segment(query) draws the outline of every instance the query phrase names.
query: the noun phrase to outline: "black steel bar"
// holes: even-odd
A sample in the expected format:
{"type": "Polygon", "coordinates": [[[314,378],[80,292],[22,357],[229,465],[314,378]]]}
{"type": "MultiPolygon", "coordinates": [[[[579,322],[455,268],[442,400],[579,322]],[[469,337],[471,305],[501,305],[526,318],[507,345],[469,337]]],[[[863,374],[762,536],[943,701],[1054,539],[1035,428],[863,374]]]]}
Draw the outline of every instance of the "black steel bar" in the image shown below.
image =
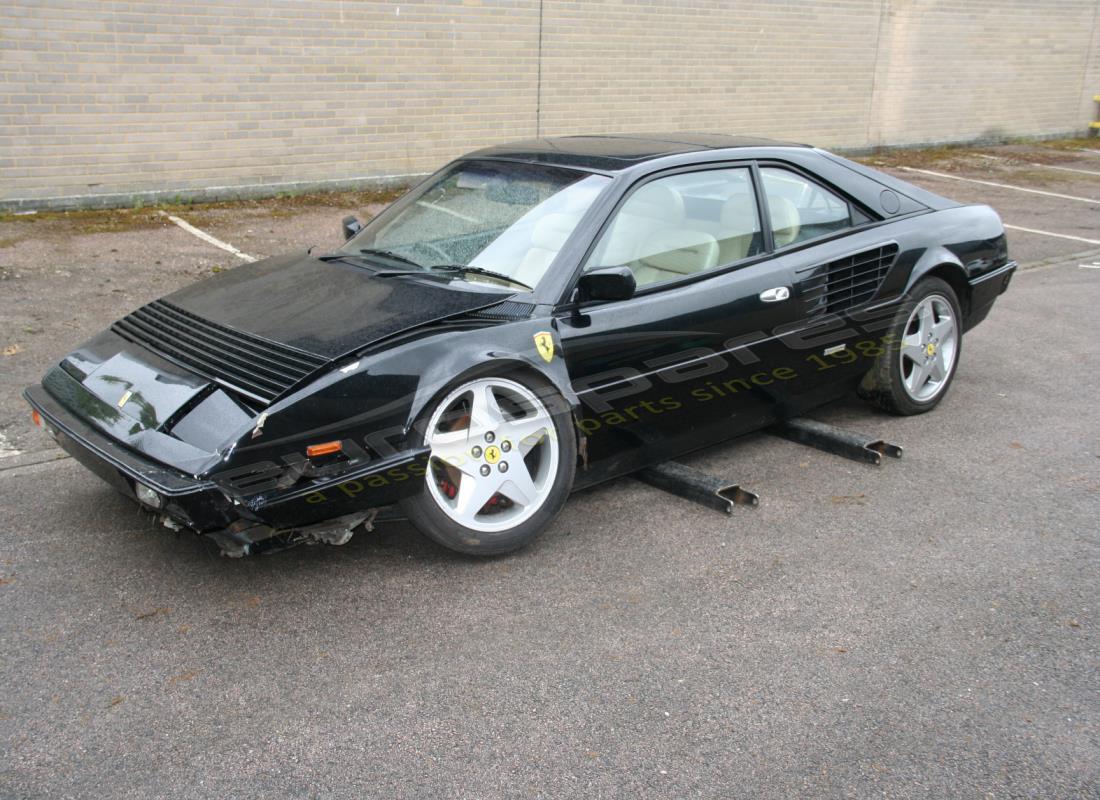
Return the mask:
{"type": "Polygon", "coordinates": [[[903,450],[900,446],[862,434],[846,430],[810,419],[795,418],[768,429],[771,434],[837,455],[875,465],[881,465],[883,455],[901,459],[903,450]]]}
{"type": "Polygon", "coordinates": [[[731,515],[735,504],[754,506],[759,505],[759,496],[735,484],[731,484],[716,477],[676,462],[665,462],[637,472],[635,477],[655,487],[731,515]]]}

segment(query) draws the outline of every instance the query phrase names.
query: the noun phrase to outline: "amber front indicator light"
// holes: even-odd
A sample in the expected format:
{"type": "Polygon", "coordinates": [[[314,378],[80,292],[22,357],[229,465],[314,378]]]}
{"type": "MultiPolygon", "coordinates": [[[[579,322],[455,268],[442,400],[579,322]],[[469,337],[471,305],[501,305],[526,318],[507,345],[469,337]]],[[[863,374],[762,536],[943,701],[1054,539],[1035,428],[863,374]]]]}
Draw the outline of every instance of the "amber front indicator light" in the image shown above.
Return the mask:
{"type": "Polygon", "coordinates": [[[40,414],[37,410],[32,410],[32,420],[36,426],[41,427],[42,421],[40,414]]]}
{"type": "Polygon", "coordinates": [[[306,451],[308,457],[313,458],[337,453],[341,451],[342,447],[340,440],[309,446],[306,451]]]}

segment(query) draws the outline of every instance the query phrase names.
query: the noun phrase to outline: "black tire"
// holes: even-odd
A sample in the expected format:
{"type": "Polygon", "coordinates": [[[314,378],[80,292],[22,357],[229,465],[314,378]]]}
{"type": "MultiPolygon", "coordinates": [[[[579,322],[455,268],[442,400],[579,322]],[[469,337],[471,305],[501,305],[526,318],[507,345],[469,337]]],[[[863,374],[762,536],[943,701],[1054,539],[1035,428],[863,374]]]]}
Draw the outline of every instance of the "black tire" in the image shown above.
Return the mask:
{"type": "MultiPolygon", "coordinates": [[[[520,549],[534,540],[562,509],[572,489],[577,461],[577,447],[571,410],[562,396],[548,381],[533,373],[510,373],[505,380],[519,384],[535,394],[545,407],[551,418],[558,446],[558,460],[548,495],[530,517],[505,530],[483,531],[465,526],[448,515],[432,495],[429,481],[435,480],[435,472],[431,463],[418,493],[401,501],[400,505],[409,520],[420,532],[448,549],[472,555],[489,556],[507,553],[520,549]]],[[[467,381],[457,381],[432,399],[417,419],[413,435],[415,446],[422,446],[426,440],[429,421],[438,408],[452,392],[462,386],[467,381]]],[[[492,374],[476,376],[481,379],[494,379],[492,374]]]]}
{"type": "Polygon", "coordinates": [[[947,282],[935,277],[927,277],[920,280],[907,295],[907,300],[900,308],[890,331],[892,346],[879,356],[859,386],[858,394],[870,403],[892,414],[906,416],[925,413],[936,407],[946,395],[957,371],[962,349],[962,316],[959,301],[953,289],[947,282]],[[946,375],[932,396],[925,398],[915,396],[907,387],[900,352],[900,345],[913,321],[914,310],[929,298],[940,298],[950,306],[955,322],[954,353],[946,375]]]}

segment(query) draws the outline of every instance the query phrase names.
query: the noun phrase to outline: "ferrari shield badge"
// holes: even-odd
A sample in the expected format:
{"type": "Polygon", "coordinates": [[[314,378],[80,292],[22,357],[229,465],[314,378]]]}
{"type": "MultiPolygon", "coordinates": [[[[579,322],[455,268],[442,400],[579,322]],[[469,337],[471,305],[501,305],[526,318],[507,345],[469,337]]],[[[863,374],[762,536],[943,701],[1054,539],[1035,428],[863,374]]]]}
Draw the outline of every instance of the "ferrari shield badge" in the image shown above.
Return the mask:
{"type": "Polygon", "coordinates": [[[554,341],[551,333],[547,332],[540,332],[533,335],[534,340],[537,352],[548,363],[552,361],[554,354],[554,341]]]}

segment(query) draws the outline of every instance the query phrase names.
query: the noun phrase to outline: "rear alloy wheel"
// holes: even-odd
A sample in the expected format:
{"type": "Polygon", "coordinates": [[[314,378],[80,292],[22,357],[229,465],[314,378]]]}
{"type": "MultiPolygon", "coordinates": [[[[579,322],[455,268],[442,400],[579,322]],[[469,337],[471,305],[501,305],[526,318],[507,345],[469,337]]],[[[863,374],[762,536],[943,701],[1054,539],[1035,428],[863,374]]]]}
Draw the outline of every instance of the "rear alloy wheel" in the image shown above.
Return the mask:
{"type": "Polygon", "coordinates": [[[909,397],[916,402],[928,402],[940,394],[945,388],[954,367],[959,337],[955,312],[945,297],[933,294],[926,297],[915,307],[906,325],[899,353],[899,366],[902,376],[902,382],[909,397]]]}
{"type": "Polygon", "coordinates": [[[518,549],[534,538],[562,507],[572,485],[576,454],[567,405],[555,391],[541,380],[526,379],[531,385],[512,379],[485,377],[467,381],[445,394],[432,408],[423,427],[423,444],[431,449],[423,491],[402,503],[410,519],[422,532],[449,548],[469,553],[494,554],[518,549]]]}
{"type": "Polygon", "coordinates": [[[893,346],[880,356],[860,387],[860,395],[886,410],[899,415],[912,415],[926,412],[935,407],[946,393],[957,368],[962,342],[961,313],[956,295],[950,285],[938,278],[930,277],[922,280],[910,291],[909,300],[900,311],[893,330],[893,346]]]}

